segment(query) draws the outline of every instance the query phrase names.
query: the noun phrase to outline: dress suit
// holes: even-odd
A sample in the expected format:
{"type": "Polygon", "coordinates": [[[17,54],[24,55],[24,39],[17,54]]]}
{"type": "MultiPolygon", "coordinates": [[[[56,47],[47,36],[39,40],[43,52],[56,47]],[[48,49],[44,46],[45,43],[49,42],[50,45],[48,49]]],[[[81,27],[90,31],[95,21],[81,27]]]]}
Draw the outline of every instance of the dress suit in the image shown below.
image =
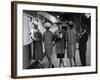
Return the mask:
{"type": "Polygon", "coordinates": [[[75,57],[76,49],[76,40],[77,34],[75,29],[71,29],[73,30],[68,30],[66,33],[67,46],[67,57],[70,58],[74,58],[75,57]]]}
{"type": "Polygon", "coordinates": [[[79,39],[79,48],[80,58],[82,66],[86,66],[86,55],[87,43],[88,38],[88,34],[85,30],[85,33],[84,31],[79,39]]]}
{"type": "Polygon", "coordinates": [[[33,48],[34,52],[33,59],[38,60],[42,60],[43,54],[42,41],[42,36],[40,32],[41,31],[36,31],[38,32],[34,32],[33,36],[34,34],[34,38],[33,42],[34,48],[33,46],[34,50],[33,48]]]}
{"type": "Polygon", "coordinates": [[[51,58],[53,49],[53,32],[52,32],[48,30],[44,32],[46,33],[43,34],[43,39],[45,51],[46,55],[50,58],[51,58]]]}
{"type": "Polygon", "coordinates": [[[66,43],[65,36],[65,31],[61,30],[56,30],[54,34],[55,43],[56,47],[55,48],[57,56],[57,58],[64,58],[65,52],[66,43]]]}

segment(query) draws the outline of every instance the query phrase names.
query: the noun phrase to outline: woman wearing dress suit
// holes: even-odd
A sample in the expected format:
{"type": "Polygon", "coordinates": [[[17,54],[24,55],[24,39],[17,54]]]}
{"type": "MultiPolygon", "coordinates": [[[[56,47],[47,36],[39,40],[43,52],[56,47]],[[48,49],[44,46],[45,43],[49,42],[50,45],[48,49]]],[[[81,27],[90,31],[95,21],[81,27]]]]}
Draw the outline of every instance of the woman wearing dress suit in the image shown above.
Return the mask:
{"type": "Polygon", "coordinates": [[[43,34],[43,39],[45,51],[45,53],[49,61],[49,68],[53,67],[52,68],[55,66],[53,65],[51,59],[53,48],[53,32],[50,31],[51,26],[52,28],[52,23],[48,22],[46,22],[45,21],[44,26],[46,29],[46,30],[43,34]]]}
{"type": "Polygon", "coordinates": [[[80,58],[82,66],[86,66],[86,52],[87,46],[88,34],[86,30],[86,25],[82,25],[82,29],[83,31],[79,38],[79,48],[80,58]]]}
{"type": "Polygon", "coordinates": [[[34,29],[32,38],[33,40],[33,47],[34,45],[33,49],[34,53],[33,55],[33,59],[37,61],[41,61],[43,56],[43,52],[42,43],[42,37],[41,33],[38,28],[38,25],[33,24],[34,26],[34,27],[33,31],[34,29]]]}
{"type": "Polygon", "coordinates": [[[65,53],[66,42],[65,37],[65,32],[66,31],[62,30],[62,28],[61,24],[57,23],[60,25],[58,25],[58,29],[54,32],[54,36],[55,44],[56,45],[55,48],[57,56],[57,58],[61,59],[60,60],[59,62],[59,66],[60,68],[62,63],[64,67],[63,57],[64,59],[65,53]]]}
{"type": "Polygon", "coordinates": [[[75,55],[76,51],[76,39],[77,35],[76,31],[74,27],[74,25],[72,21],[69,21],[68,31],[67,29],[66,33],[66,37],[67,47],[67,57],[69,58],[71,66],[72,66],[72,60],[70,59],[74,58],[73,59],[76,67],[75,55]]]}

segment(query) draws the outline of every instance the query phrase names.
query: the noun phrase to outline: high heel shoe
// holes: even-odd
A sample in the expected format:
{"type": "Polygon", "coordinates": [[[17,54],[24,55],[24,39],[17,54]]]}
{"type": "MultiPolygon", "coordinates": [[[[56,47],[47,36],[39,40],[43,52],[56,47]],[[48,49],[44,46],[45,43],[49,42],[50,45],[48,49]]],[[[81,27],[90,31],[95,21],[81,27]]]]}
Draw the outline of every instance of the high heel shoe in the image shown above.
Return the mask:
{"type": "Polygon", "coordinates": [[[54,68],[54,65],[52,65],[52,68],[54,68]]]}

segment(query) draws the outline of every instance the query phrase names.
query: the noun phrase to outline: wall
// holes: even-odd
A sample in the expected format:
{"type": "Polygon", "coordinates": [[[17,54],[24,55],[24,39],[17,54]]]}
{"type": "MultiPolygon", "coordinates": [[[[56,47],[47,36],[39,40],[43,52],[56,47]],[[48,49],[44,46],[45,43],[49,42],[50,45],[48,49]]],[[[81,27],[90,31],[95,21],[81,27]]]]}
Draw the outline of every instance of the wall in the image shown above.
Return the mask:
{"type": "MultiPolygon", "coordinates": [[[[11,8],[11,0],[0,0],[0,80],[14,80],[10,78],[11,62],[11,13],[10,8],[11,10],[10,6],[11,8]]],[[[97,74],[80,75],[68,76],[52,77],[48,78],[49,77],[43,78],[36,78],[32,79],[34,78],[26,79],[27,80],[100,80],[100,70],[99,68],[99,73],[97,74]]],[[[100,0],[29,0],[31,1],[35,1],[46,2],[57,3],[76,4],[91,5],[100,5],[100,0]]],[[[100,38],[98,35],[98,48],[100,44],[100,38]]],[[[98,66],[100,69],[100,58],[98,58],[98,66]]],[[[98,15],[99,23],[100,21],[100,16],[98,15]]],[[[97,53],[100,53],[100,49],[98,49],[99,52],[97,53]]],[[[98,57],[100,57],[100,54],[98,54],[98,57]]],[[[100,28],[100,27],[98,27],[98,31],[100,28]]],[[[100,11],[99,11],[98,14],[100,14],[100,11]]],[[[99,10],[100,10],[100,8],[100,6],[99,6],[99,10]]],[[[98,33],[99,34],[100,34],[99,30],[98,33]]],[[[100,26],[100,24],[97,25],[100,26]]],[[[22,80],[24,80],[23,78],[22,80]]]]}
{"type": "Polygon", "coordinates": [[[30,23],[29,21],[29,17],[25,14],[23,12],[23,67],[24,69],[28,67],[31,61],[31,56],[30,58],[31,54],[31,46],[32,40],[30,34],[29,36],[30,32],[30,29],[32,25],[31,21],[30,23]]]}
{"type": "Polygon", "coordinates": [[[23,46],[25,46],[33,42],[32,41],[30,34],[29,36],[30,31],[29,24],[29,19],[24,13],[23,18],[23,46]]]}

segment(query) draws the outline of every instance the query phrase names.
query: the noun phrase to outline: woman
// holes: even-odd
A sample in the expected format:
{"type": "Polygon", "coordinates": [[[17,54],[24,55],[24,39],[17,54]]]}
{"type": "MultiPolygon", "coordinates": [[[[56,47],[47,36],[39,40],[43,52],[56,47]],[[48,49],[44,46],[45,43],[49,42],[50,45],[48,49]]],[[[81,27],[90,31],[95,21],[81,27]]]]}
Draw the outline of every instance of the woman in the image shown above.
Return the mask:
{"type": "Polygon", "coordinates": [[[71,66],[72,66],[72,60],[71,60],[73,57],[74,61],[76,67],[75,55],[76,51],[76,40],[77,34],[72,21],[69,21],[69,24],[68,29],[66,33],[67,47],[67,57],[69,58],[71,66]]]}
{"type": "Polygon", "coordinates": [[[49,61],[49,68],[53,67],[51,68],[55,67],[54,66],[51,61],[51,59],[53,48],[53,32],[50,31],[50,27],[53,25],[49,22],[45,22],[44,25],[46,29],[46,30],[43,34],[43,39],[45,50],[46,55],[49,61]]]}
{"type": "Polygon", "coordinates": [[[34,52],[33,59],[38,60],[40,60],[41,62],[43,55],[42,42],[42,36],[39,30],[37,25],[34,25],[34,30],[32,40],[33,38],[33,50],[34,52]]]}
{"type": "Polygon", "coordinates": [[[64,63],[62,58],[64,58],[65,52],[66,43],[65,38],[65,33],[63,29],[62,31],[62,26],[60,25],[58,25],[58,30],[55,31],[54,36],[55,43],[56,47],[57,58],[61,59],[60,60],[59,63],[59,67],[61,67],[61,63],[62,63],[64,67],[64,63]]]}

